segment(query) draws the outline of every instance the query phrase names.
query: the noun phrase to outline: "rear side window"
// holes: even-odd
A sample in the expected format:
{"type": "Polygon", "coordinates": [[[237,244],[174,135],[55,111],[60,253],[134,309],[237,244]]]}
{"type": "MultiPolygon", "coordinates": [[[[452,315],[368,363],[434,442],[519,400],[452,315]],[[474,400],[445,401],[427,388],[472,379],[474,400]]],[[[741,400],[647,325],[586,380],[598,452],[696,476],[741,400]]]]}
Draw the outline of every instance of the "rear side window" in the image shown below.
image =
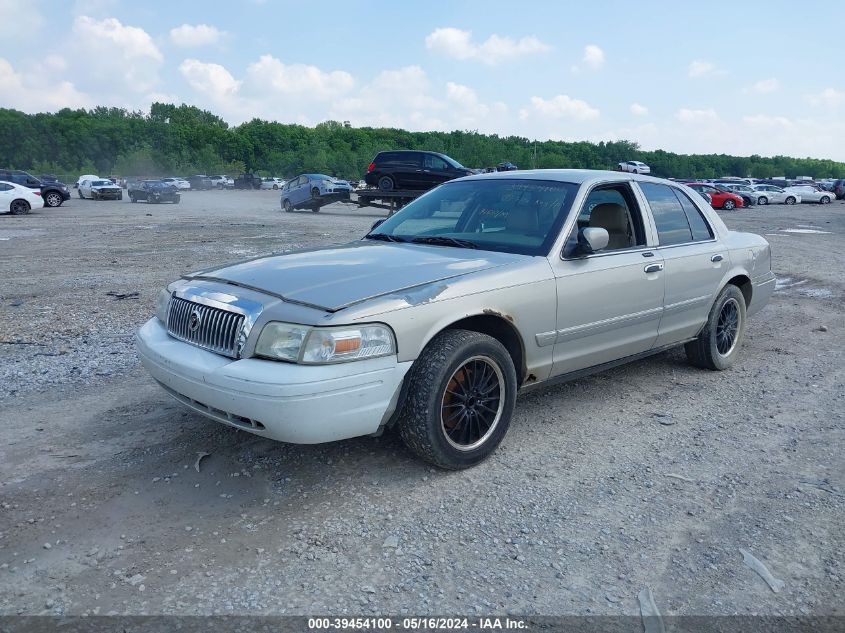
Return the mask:
{"type": "Polygon", "coordinates": [[[710,227],[704,218],[701,212],[685,193],[677,189],[672,188],[672,190],[681,203],[691,229],[693,241],[710,240],[713,236],[710,227]]]}
{"type": "Polygon", "coordinates": [[[667,245],[680,244],[692,241],[692,231],[685,212],[680,202],[669,186],[651,183],[640,183],[641,188],[649,204],[654,218],[658,233],[660,245],[667,245]]]}

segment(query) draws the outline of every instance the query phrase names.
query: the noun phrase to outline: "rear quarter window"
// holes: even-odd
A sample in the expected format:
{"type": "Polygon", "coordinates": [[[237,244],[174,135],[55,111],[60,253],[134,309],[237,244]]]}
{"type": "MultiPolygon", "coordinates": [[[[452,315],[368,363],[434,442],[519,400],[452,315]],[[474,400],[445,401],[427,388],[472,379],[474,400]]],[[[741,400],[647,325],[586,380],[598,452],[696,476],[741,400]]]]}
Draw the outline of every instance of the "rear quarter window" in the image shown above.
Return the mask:
{"type": "Polygon", "coordinates": [[[658,232],[660,246],[680,244],[692,241],[692,231],[685,212],[680,202],[670,186],[652,183],[640,183],[641,188],[650,206],[658,232]]]}

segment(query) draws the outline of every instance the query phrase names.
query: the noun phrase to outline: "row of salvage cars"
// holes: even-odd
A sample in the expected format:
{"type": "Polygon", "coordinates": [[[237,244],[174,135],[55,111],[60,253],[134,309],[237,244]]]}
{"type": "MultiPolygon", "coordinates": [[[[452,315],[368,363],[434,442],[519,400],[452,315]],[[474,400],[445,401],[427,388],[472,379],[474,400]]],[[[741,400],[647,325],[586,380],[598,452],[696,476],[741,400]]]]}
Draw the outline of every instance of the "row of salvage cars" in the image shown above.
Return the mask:
{"type": "Polygon", "coordinates": [[[796,185],[783,188],[769,184],[750,184],[734,182],[686,182],[685,184],[707,199],[713,208],[728,210],[758,205],[781,204],[792,205],[802,203],[808,203],[829,204],[836,199],[835,194],[815,185],[796,185]]]}

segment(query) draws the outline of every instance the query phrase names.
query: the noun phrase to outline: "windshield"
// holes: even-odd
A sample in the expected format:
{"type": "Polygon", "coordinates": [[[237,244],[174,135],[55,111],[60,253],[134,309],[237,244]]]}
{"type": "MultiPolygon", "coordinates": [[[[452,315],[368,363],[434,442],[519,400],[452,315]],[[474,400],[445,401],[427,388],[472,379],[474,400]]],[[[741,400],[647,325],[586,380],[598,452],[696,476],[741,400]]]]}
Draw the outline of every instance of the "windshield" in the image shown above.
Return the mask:
{"type": "Polygon", "coordinates": [[[100,180],[92,182],[92,186],[109,186],[114,184],[110,181],[104,180],[100,180]]]}
{"type": "Polygon", "coordinates": [[[564,182],[514,179],[487,179],[468,181],[458,181],[441,185],[412,202],[368,234],[367,238],[394,241],[413,241],[531,255],[546,255],[558,234],[569,211],[579,185],[564,182]]]}

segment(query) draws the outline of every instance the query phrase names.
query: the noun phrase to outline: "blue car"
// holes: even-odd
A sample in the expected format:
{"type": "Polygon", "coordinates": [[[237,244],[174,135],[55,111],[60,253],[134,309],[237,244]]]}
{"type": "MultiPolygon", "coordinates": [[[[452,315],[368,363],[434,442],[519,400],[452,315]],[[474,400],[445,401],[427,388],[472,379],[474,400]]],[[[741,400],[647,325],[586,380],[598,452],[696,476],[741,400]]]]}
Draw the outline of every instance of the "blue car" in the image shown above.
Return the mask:
{"type": "Polygon", "coordinates": [[[316,212],[322,205],[332,201],[348,199],[351,192],[351,186],[347,183],[342,184],[330,176],[321,174],[303,174],[291,179],[283,186],[280,197],[280,204],[283,210],[287,212],[300,208],[310,208],[316,212]]]}

